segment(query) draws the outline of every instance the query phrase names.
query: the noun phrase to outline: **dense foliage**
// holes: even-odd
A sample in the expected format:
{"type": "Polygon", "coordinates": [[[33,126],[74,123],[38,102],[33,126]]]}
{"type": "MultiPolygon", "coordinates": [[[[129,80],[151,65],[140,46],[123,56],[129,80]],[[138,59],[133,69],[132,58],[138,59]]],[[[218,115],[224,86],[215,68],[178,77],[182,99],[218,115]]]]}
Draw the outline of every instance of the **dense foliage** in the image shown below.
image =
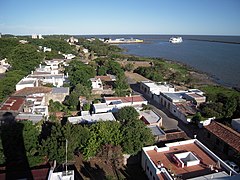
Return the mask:
{"type": "Polygon", "coordinates": [[[101,41],[97,39],[93,40],[94,41],[89,41],[85,39],[81,38],[80,40],[79,38],[79,44],[84,46],[85,48],[89,49],[89,50],[94,52],[99,56],[105,56],[111,54],[115,52],[119,52],[122,50],[119,47],[106,44],[101,41]]]}
{"type": "Polygon", "coordinates": [[[40,155],[40,146],[38,141],[39,133],[39,132],[36,126],[31,123],[33,122],[27,121],[24,121],[20,122],[13,123],[7,124],[5,124],[1,126],[1,136],[3,151],[7,163],[17,162],[19,166],[30,166],[30,167],[38,165],[43,162],[43,156],[40,155]]]}
{"type": "Polygon", "coordinates": [[[43,54],[39,52],[37,52],[37,50],[34,46],[27,44],[23,45],[19,45],[14,48],[9,58],[9,61],[11,65],[13,70],[21,70],[27,73],[30,73],[34,68],[40,64],[43,59],[43,54]]]}
{"type": "Polygon", "coordinates": [[[194,80],[189,75],[186,69],[186,68],[181,65],[172,63],[171,62],[158,60],[153,62],[151,67],[139,67],[133,71],[135,72],[142,75],[143,76],[154,81],[159,82],[166,81],[177,84],[188,84],[194,80]]]}
{"type": "Polygon", "coordinates": [[[52,49],[53,51],[57,52],[59,51],[66,54],[72,53],[76,53],[72,50],[74,49],[65,41],[61,39],[51,38],[47,38],[45,39],[29,39],[30,43],[37,46],[47,47],[52,49]]]}
{"type": "Polygon", "coordinates": [[[111,60],[104,58],[98,58],[100,59],[96,59],[97,67],[97,74],[100,75],[105,75],[109,74],[116,75],[117,79],[114,85],[115,91],[115,95],[118,96],[124,96],[128,94],[129,94],[129,86],[127,82],[127,80],[124,74],[124,71],[119,63],[112,60],[111,60]]]}
{"type": "Polygon", "coordinates": [[[206,86],[201,88],[206,92],[208,103],[203,104],[200,108],[204,117],[215,117],[218,119],[234,118],[238,118],[240,115],[240,93],[232,89],[216,86],[206,86]]]}
{"type": "Polygon", "coordinates": [[[79,61],[71,61],[66,69],[66,71],[69,75],[69,78],[71,86],[75,87],[79,83],[90,88],[91,87],[90,78],[91,78],[95,77],[96,73],[95,69],[94,68],[79,61]]]}
{"type": "Polygon", "coordinates": [[[2,58],[7,58],[11,55],[12,49],[14,49],[19,43],[17,39],[13,38],[0,38],[0,60],[4,59],[2,58]]]}

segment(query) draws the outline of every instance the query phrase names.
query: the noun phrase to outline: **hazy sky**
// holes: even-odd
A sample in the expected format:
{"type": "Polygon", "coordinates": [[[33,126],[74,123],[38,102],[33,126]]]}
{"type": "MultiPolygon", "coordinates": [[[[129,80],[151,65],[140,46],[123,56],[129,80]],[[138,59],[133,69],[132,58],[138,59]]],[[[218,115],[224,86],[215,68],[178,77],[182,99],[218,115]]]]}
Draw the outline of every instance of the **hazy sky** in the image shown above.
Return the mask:
{"type": "Polygon", "coordinates": [[[39,34],[130,34],[185,34],[220,35],[240,35],[240,0],[0,0],[0,33],[23,34],[31,34],[35,33],[39,34]]]}

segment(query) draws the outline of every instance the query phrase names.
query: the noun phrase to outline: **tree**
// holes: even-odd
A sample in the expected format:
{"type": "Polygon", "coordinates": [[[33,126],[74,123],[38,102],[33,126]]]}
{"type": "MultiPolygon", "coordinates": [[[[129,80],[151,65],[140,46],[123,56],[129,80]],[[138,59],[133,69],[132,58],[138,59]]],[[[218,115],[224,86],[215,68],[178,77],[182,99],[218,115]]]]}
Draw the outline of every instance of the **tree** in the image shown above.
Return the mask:
{"type": "Polygon", "coordinates": [[[38,165],[43,162],[43,156],[39,155],[39,151],[40,151],[38,142],[39,132],[35,126],[36,125],[33,125],[31,121],[24,121],[20,122],[15,122],[8,124],[4,124],[1,128],[1,137],[3,145],[4,152],[6,159],[7,163],[20,163],[19,165],[25,166],[25,168],[29,166],[32,167],[38,165]]]}
{"type": "Polygon", "coordinates": [[[96,73],[95,69],[88,65],[81,63],[83,62],[77,61],[71,61],[69,65],[66,69],[66,73],[67,71],[69,75],[69,78],[71,86],[75,87],[76,85],[80,83],[80,84],[84,84],[84,86],[91,88],[91,84],[90,79],[91,78],[95,77],[96,73]]]}
{"type": "Polygon", "coordinates": [[[89,87],[79,83],[79,84],[76,85],[73,91],[76,93],[77,93],[78,96],[83,96],[87,98],[90,98],[91,94],[91,88],[89,88],[89,87]]]}
{"type": "Polygon", "coordinates": [[[11,65],[14,70],[21,70],[27,73],[30,73],[43,59],[43,55],[41,52],[37,52],[37,50],[34,46],[27,44],[23,45],[19,45],[14,48],[9,59],[9,61],[11,65]]]}
{"type": "Polygon", "coordinates": [[[67,123],[64,125],[58,124],[60,123],[53,123],[51,127],[51,130],[50,135],[47,136],[47,138],[42,140],[41,152],[42,154],[47,156],[49,160],[55,160],[59,163],[63,163],[65,159],[65,153],[66,140],[68,140],[68,158],[69,160],[73,160],[74,154],[77,150],[79,150],[87,145],[89,138],[89,132],[86,128],[79,126],[73,125],[69,123],[67,123]]]}
{"type": "Polygon", "coordinates": [[[131,121],[138,120],[139,116],[139,114],[134,107],[130,106],[127,106],[122,108],[117,112],[116,116],[117,120],[121,122],[122,124],[126,124],[126,123],[131,121]]]}
{"type": "Polygon", "coordinates": [[[134,65],[131,63],[127,63],[124,68],[126,71],[132,71],[134,69],[134,65]]]}
{"type": "Polygon", "coordinates": [[[123,137],[122,141],[121,146],[123,148],[123,152],[129,154],[137,154],[141,149],[143,147],[147,145],[153,144],[154,140],[154,138],[149,128],[146,127],[142,121],[138,120],[134,120],[132,121],[128,121],[124,126],[123,124],[121,128],[122,132],[122,137],[123,137]]]}
{"type": "Polygon", "coordinates": [[[83,111],[89,111],[90,109],[90,104],[89,103],[85,103],[82,108],[83,108],[83,111]]]}

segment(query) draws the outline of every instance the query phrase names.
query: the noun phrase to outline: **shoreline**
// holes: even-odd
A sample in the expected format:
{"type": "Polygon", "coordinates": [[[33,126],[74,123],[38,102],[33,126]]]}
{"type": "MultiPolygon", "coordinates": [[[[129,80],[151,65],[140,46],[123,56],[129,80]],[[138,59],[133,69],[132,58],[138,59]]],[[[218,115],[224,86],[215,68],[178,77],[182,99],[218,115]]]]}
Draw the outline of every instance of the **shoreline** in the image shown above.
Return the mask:
{"type": "Polygon", "coordinates": [[[186,37],[187,40],[200,41],[213,42],[221,43],[232,44],[240,44],[240,42],[228,41],[212,40],[198,39],[190,39],[192,38],[188,39],[186,37]]]}
{"type": "MultiPolygon", "coordinates": [[[[145,60],[139,60],[139,62],[144,61],[148,62],[155,61],[162,61],[160,60],[167,62],[180,65],[186,68],[187,71],[194,76],[194,79],[199,80],[206,83],[205,85],[210,85],[221,86],[228,88],[234,89],[237,87],[229,86],[225,84],[220,83],[218,78],[214,77],[214,75],[212,75],[206,72],[203,72],[185,63],[177,61],[177,60],[161,58],[162,57],[155,57],[147,56],[149,57],[134,55],[136,54],[127,54],[123,53],[128,51],[128,50],[124,48],[122,48],[123,50],[124,51],[120,53],[124,55],[129,55],[130,57],[145,58],[147,59],[145,60]]],[[[204,85],[203,83],[195,83],[195,85],[204,85]]],[[[136,62],[138,61],[136,60],[135,60],[136,62]]]]}

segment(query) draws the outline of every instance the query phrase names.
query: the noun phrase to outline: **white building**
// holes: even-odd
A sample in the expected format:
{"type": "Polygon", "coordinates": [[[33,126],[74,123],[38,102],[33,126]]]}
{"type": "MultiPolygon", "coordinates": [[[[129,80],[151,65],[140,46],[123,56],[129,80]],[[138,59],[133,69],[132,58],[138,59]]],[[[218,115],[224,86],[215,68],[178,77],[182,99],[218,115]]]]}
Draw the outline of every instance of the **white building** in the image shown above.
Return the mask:
{"type": "Polygon", "coordinates": [[[91,78],[90,80],[92,84],[92,89],[95,90],[103,90],[103,84],[100,78],[91,78]]]}
{"type": "Polygon", "coordinates": [[[45,47],[43,47],[43,52],[51,52],[51,48],[45,47]]]}
{"type": "Polygon", "coordinates": [[[3,58],[0,62],[0,74],[3,73],[4,73],[11,67],[9,63],[5,61],[7,61],[6,57],[4,60],[3,58]]]}
{"type": "Polygon", "coordinates": [[[35,78],[39,80],[43,85],[48,84],[52,84],[54,86],[58,87],[62,87],[66,79],[65,80],[65,75],[63,74],[54,74],[46,73],[38,72],[34,72],[31,74],[27,76],[30,78],[35,78]]]}
{"type": "Polygon", "coordinates": [[[149,179],[158,180],[162,180],[166,179],[170,180],[177,179],[195,179],[199,180],[224,178],[223,179],[229,178],[232,174],[234,176],[238,174],[221,159],[200,142],[196,139],[187,140],[165,144],[165,147],[150,146],[142,148],[141,166],[144,171],[149,179]]]}
{"type": "Polygon", "coordinates": [[[93,107],[94,113],[114,112],[116,112],[123,107],[128,106],[132,106],[138,109],[141,109],[143,104],[147,105],[147,100],[145,100],[142,96],[138,95],[134,95],[136,96],[122,97],[104,97],[104,99],[105,103],[101,103],[93,104],[93,107]]]}
{"type": "Polygon", "coordinates": [[[38,80],[37,78],[25,77],[16,84],[16,91],[18,91],[24,88],[29,87],[38,87],[38,80]]]}
{"type": "Polygon", "coordinates": [[[89,53],[89,50],[85,48],[81,51],[84,51],[82,52],[86,54],[89,53]]]}
{"type": "Polygon", "coordinates": [[[165,82],[160,82],[156,83],[151,81],[142,81],[140,84],[140,90],[147,95],[156,101],[159,102],[158,100],[158,96],[159,96],[161,92],[175,92],[175,89],[173,85],[172,84],[168,84],[165,82]]]}
{"type": "Polygon", "coordinates": [[[98,114],[94,114],[90,115],[89,112],[87,113],[82,114],[82,116],[70,117],[68,119],[69,122],[73,124],[90,124],[95,123],[101,121],[116,121],[116,120],[112,113],[110,112],[98,114]]]}
{"type": "Polygon", "coordinates": [[[70,59],[70,60],[76,57],[75,55],[71,54],[61,54],[63,55],[65,59],[70,59]]]}
{"type": "Polygon", "coordinates": [[[37,34],[32,34],[32,39],[37,39],[38,38],[37,34]]]}

